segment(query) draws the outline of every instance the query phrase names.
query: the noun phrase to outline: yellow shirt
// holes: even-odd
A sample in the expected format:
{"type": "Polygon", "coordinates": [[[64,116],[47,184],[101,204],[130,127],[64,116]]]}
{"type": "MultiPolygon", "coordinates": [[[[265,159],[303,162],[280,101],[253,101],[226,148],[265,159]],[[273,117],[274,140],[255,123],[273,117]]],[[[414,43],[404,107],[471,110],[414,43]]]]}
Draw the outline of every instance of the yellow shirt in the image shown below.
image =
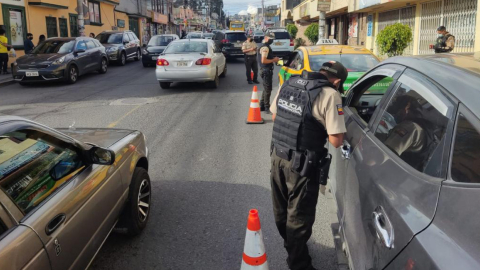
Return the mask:
{"type": "MultiPolygon", "coordinates": [[[[8,53],[8,51],[7,47],[2,45],[1,43],[0,46],[0,53],[8,53]]],[[[8,44],[8,40],[7,37],[3,36],[0,36],[0,42],[6,44],[8,44]]]]}

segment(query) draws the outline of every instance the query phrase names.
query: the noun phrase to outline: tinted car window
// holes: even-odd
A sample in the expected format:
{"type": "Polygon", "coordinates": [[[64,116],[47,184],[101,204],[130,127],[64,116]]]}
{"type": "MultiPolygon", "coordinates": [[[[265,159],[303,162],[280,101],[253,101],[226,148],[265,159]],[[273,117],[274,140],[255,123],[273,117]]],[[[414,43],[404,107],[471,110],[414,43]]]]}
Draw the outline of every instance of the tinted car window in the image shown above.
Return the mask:
{"type": "Polygon", "coordinates": [[[273,32],[275,36],[275,39],[290,39],[290,36],[288,32],[273,32]]]}
{"type": "Polygon", "coordinates": [[[186,53],[208,53],[208,51],[207,42],[184,41],[183,41],[182,42],[178,42],[172,43],[167,47],[163,53],[165,54],[186,53]]]}
{"type": "Polygon", "coordinates": [[[130,39],[130,41],[136,41],[137,39],[135,35],[136,34],[130,33],[128,33],[128,35],[130,39]]]}
{"type": "Polygon", "coordinates": [[[79,41],[76,46],[76,50],[78,51],[79,50],[87,50],[87,47],[84,41],[79,41]]]}
{"type": "Polygon", "coordinates": [[[460,114],[457,121],[457,128],[452,159],[451,172],[452,179],[458,182],[480,183],[480,129],[475,127],[467,120],[463,114],[460,114]]]}
{"type": "Polygon", "coordinates": [[[102,33],[98,35],[97,35],[96,39],[100,41],[100,43],[107,44],[121,44],[123,40],[123,34],[121,33],[102,33]]]}
{"type": "Polygon", "coordinates": [[[148,43],[148,46],[167,46],[170,42],[174,40],[174,37],[172,36],[153,36],[148,43]]]}
{"type": "Polygon", "coordinates": [[[123,37],[123,42],[129,42],[131,40],[129,35],[127,34],[129,33],[125,33],[123,37]]]}
{"type": "Polygon", "coordinates": [[[225,38],[231,42],[241,41],[245,41],[247,39],[245,34],[243,33],[227,33],[225,38]]]}
{"type": "Polygon", "coordinates": [[[337,61],[341,63],[346,67],[349,72],[365,72],[377,65],[378,61],[374,56],[367,54],[338,54],[334,55],[310,55],[309,58],[310,66],[312,70],[318,70],[321,68],[322,64],[328,61],[337,61]]]}
{"type": "Polygon", "coordinates": [[[375,136],[381,140],[385,145],[408,164],[419,171],[436,177],[440,176],[441,170],[441,163],[432,158],[437,150],[442,151],[442,141],[446,132],[452,110],[450,104],[445,102],[446,99],[441,97],[437,93],[429,90],[436,88],[433,84],[429,84],[423,85],[417,81],[412,81],[408,84],[402,84],[391,99],[383,113],[381,120],[375,132],[375,136]]]}
{"type": "Polygon", "coordinates": [[[92,49],[96,48],[96,46],[92,40],[87,40],[86,42],[85,40],[88,49],[92,49]]]}
{"type": "Polygon", "coordinates": [[[0,135],[0,187],[25,214],[29,212],[48,197],[63,184],[67,182],[75,176],[83,167],[83,163],[76,150],[68,144],[64,142],[35,130],[20,130],[0,135]]]}
{"type": "Polygon", "coordinates": [[[57,53],[62,54],[66,53],[70,53],[72,52],[75,45],[75,40],[68,41],[48,40],[47,40],[35,48],[32,53],[35,54],[42,54],[57,53]]]}

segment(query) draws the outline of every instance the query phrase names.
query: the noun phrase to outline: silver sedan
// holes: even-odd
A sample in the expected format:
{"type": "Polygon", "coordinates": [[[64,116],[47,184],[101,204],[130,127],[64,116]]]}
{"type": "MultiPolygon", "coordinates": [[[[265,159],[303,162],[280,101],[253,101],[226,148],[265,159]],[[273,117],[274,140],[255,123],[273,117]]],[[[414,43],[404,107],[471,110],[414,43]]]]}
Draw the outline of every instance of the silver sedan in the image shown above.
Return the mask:
{"type": "Polygon", "coordinates": [[[158,57],[156,65],[156,77],[159,82],[162,89],[169,89],[172,82],[207,82],[211,88],[217,88],[219,85],[219,77],[225,77],[227,70],[226,60],[220,49],[216,47],[212,40],[190,39],[184,39],[171,42],[161,55],[158,57]]]}

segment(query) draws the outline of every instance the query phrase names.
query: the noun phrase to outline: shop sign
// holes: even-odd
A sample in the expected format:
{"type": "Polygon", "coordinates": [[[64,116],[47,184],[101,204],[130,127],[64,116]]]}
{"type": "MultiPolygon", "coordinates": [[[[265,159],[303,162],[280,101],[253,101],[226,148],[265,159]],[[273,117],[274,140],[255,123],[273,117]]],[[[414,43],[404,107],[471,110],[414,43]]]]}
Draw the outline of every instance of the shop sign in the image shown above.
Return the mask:
{"type": "Polygon", "coordinates": [[[120,28],[124,28],[125,26],[125,20],[117,19],[117,26],[120,28]]]}
{"type": "Polygon", "coordinates": [[[326,12],[330,11],[330,8],[331,0],[318,0],[317,11],[321,11],[326,12]]]}
{"type": "Polygon", "coordinates": [[[373,28],[373,15],[368,15],[367,18],[367,36],[372,36],[373,28]]]}
{"type": "Polygon", "coordinates": [[[359,3],[359,9],[361,9],[374,5],[380,4],[380,0],[360,0],[359,3]]]}
{"type": "Polygon", "coordinates": [[[168,22],[168,16],[152,11],[152,21],[159,24],[167,24],[168,22]]]}

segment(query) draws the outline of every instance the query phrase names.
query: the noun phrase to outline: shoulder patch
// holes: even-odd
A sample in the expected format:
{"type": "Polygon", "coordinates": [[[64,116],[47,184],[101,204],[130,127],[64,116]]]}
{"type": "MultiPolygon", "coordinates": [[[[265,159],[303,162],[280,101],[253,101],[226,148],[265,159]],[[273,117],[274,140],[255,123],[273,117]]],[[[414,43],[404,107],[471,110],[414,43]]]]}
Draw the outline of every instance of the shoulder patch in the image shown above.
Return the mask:
{"type": "Polygon", "coordinates": [[[401,127],[399,127],[397,126],[394,131],[397,134],[401,137],[403,137],[408,134],[408,131],[405,129],[401,127]]]}
{"type": "Polygon", "coordinates": [[[337,109],[338,115],[344,115],[343,107],[342,104],[338,104],[336,105],[337,109]]]}

